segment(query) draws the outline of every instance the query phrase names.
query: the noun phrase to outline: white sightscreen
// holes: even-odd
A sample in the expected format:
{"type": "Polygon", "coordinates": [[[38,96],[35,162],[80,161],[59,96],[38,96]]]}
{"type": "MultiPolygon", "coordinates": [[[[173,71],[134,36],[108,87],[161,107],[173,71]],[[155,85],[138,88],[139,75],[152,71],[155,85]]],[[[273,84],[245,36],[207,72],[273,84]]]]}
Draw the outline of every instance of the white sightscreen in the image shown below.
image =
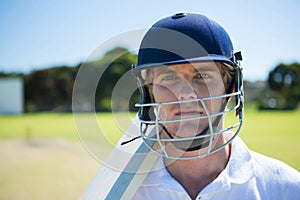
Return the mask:
{"type": "Polygon", "coordinates": [[[23,88],[23,80],[20,78],[0,78],[0,114],[18,114],[23,113],[24,108],[23,99],[23,93],[24,95],[23,88]]]}

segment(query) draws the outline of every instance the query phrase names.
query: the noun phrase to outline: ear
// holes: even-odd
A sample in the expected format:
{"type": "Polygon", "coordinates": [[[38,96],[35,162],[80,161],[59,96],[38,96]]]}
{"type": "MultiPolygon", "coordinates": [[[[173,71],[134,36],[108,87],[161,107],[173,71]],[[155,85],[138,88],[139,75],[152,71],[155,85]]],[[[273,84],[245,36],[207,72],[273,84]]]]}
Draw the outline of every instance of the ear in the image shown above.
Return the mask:
{"type": "Polygon", "coordinates": [[[229,86],[227,87],[226,88],[226,94],[228,94],[232,93],[236,91],[235,80],[235,76],[231,81],[229,86]]]}
{"type": "MultiPolygon", "coordinates": [[[[146,106],[142,107],[141,107],[139,111],[140,118],[144,120],[155,120],[155,115],[152,107],[146,106]]],[[[141,103],[151,103],[155,102],[154,97],[152,93],[152,84],[149,88],[149,84],[148,87],[144,86],[142,90],[142,93],[144,94],[141,95],[143,99],[141,99],[141,103]]]]}

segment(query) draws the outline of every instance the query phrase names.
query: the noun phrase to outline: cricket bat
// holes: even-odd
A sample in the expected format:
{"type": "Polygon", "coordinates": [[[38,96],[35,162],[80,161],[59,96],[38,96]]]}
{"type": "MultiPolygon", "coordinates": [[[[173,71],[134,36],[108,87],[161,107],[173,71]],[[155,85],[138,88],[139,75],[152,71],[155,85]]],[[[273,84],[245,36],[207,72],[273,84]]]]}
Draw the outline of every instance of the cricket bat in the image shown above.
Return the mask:
{"type": "Polygon", "coordinates": [[[133,141],[125,145],[121,145],[121,142],[128,140],[133,135],[139,135],[138,121],[134,119],[129,127],[123,135],[120,140],[116,146],[105,161],[99,170],[97,174],[84,193],[80,199],[85,200],[105,199],[109,200],[122,199],[126,200],[131,199],[148,174],[151,170],[159,156],[148,149],[148,148],[141,139],[133,141]]]}

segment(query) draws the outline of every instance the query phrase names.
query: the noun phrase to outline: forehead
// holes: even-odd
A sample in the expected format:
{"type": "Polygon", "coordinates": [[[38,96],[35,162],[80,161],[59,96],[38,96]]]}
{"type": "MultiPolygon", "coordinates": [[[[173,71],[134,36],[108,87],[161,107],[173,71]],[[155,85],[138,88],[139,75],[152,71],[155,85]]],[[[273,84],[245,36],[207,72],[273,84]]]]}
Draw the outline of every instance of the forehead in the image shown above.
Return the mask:
{"type": "Polygon", "coordinates": [[[158,75],[162,73],[174,72],[183,74],[188,73],[203,72],[203,71],[208,72],[219,72],[219,68],[217,63],[213,62],[201,62],[197,63],[187,63],[171,65],[167,66],[163,66],[155,67],[149,70],[151,71],[153,75],[158,75]]]}

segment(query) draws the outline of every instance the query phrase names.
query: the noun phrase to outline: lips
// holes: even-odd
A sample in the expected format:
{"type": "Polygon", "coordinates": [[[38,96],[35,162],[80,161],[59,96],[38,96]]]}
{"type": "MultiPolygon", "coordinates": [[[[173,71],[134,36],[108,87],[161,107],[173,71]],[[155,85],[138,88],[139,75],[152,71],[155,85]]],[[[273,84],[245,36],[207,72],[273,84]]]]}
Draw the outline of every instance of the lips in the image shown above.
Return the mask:
{"type": "Polygon", "coordinates": [[[189,109],[182,109],[178,111],[177,111],[173,114],[177,117],[191,117],[196,116],[203,115],[203,112],[198,110],[195,110],[195,108],[191,108],[189,109]]]}

